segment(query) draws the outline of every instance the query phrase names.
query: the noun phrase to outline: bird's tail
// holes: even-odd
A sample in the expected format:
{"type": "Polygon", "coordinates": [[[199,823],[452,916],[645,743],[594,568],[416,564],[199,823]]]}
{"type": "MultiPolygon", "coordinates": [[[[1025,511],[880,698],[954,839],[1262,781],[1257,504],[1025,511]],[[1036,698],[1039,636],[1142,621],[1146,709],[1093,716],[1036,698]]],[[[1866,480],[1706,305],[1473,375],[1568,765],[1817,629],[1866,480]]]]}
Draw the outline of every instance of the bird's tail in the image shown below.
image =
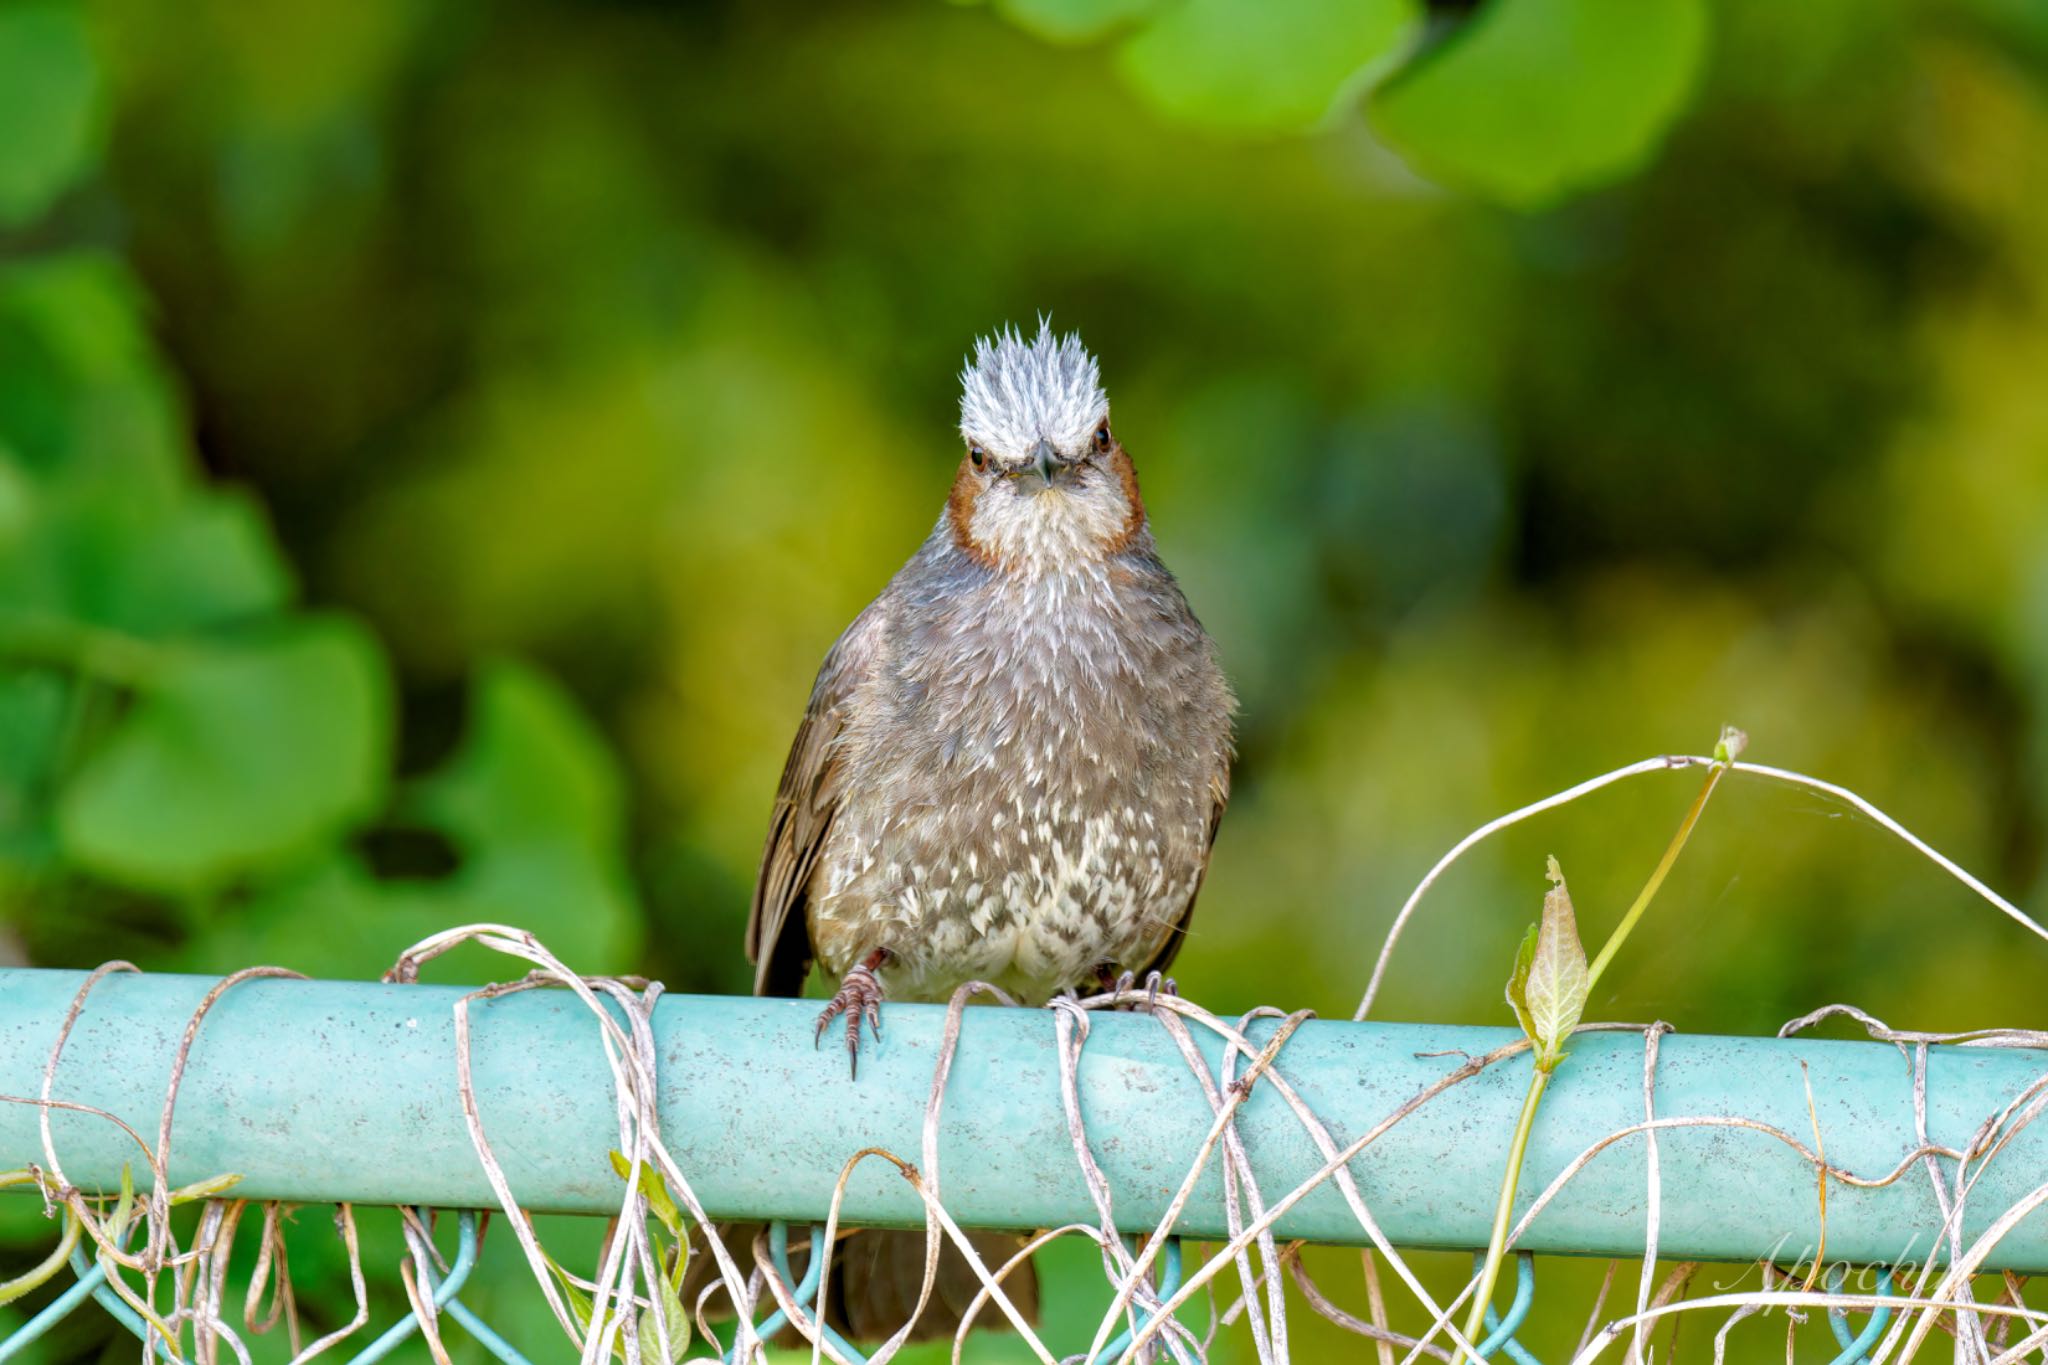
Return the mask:
{"type": "MultiPolygon", "coordinates": [[[[860,1230],[843,1234],[832,1254],[825,1306],[827,1324],[854,1342],[879,1342],[894,1335],[915,1312],[926,1273],[927,1237],[923,1230],[860,1230]]],[[[912,1342],[952,1337],[983,1286],[980,1277],[950,1240],[943,1239],[932,1289],[908,1339],[912,1342]]],[[[694,1309],[700,1294],[718,1281],[716,1259],[701,1240],[701,1233],[693,1233],[692,1256],[681,1297],[686,1309],[694,1309]]],[[[1001,1282],[1005,1294],[1029,1323],[1038,1321],[1039,1291],[1034,1267],[1026,1260],[1001,1282]]],[[[985,1267],[994,1274],[1022,1247],[1024,1239],[1009,1233],[969,1232],[967,1238],[985,1267]]],[[[720,1224],[715,1230],[743,1272],[755,1265],[752,1247],[762,1224],[720,1224]]],[[[985,1301],[976,1314],[976,1323],[998,1328],[1010,1325],[1000,1309],[985,1301]]],[[[730,1317],[733,1305],[721,1289],[706,1299],[707,1314],[714,1318],[730,1317]]],[[[799,1281],[808,1271],[809,1247],[791,1246],[790,1267],[799,1281]]],[[[781,1344],[795,1344],[794,1332],[785,1332],[781,1344]]]]}

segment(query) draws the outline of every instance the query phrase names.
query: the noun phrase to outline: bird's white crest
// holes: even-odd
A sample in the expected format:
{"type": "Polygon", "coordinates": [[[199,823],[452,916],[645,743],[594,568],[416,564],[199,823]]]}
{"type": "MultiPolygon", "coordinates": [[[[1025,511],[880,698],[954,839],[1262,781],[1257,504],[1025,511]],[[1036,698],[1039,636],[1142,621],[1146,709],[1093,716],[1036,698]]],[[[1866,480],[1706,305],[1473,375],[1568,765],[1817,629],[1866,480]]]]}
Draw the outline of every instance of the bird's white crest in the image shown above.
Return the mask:
{"type": "Polygon", "coordinates": [[[1041,318],[1037,336],[1028,341],[1012,327],[977,340],[971,362],[962,370],[961,431],[966,440],[983,445],[1001,458],[1022,459],[1043,439],[1065,454],[1081,450],[1109,410],[1100,382],[1097,363],[1074,332],[1056,337],[1047,318],[1041,318]]]}

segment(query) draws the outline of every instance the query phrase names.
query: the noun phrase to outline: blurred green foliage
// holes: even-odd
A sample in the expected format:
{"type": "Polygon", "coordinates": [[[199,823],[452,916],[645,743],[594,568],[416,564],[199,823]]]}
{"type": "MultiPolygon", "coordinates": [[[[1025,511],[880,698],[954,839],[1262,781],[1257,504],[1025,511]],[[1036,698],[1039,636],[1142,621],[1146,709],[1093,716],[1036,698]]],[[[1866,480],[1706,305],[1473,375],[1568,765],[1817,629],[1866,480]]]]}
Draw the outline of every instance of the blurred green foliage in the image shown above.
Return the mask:
{"type": "Polygon", "coordinates": [[[562,951],[617,961],[638,938],[624,857],[616,760],[556,684],[521,664],[482,663],[462,747],[433,769],[392,779],[397,702],[387,651],[358,618],[301,608],[288,556],[254,498],[214,483],[198,465],[183,399],[152,333],[145,294],[105,233],[70,224],[62,198],[91,168],[91,134],[107,117],[85,11],[40,4],[0,14],[0,86],[28,134],[0,158],[0,216],[50,226],[0,262],[0,540],[0,651],[13,662],[1,686],[0,861],[9,924],[32,939],[50,935],[59,960],[94,943],[106,921],[140,914],[162,964],[224,970],[258,959],[316,960],[338,975],[374,974],[389,962],[388,945],[462,920],[549,918],[562,951]],[[376,834],[430,845],[431,875],[378,875],[376,834]]]}
{"type": "MultiPolygon", "coordinates": [[[[1181,978],[1207,1004],[1352,1007],[1393,909],[1440,851],[1483,819],[1608,767],[1745,726],[1756,757],[1851,784],[2029,904],[2041,904],[2048,756],[2048,20],[2015,0],[1493,0],[1480,4],[1058,0],[851,5],[87,0],[0,6],[0,957],[216,971],[266,960],[325,975],[374,975],[408,942],[461,920],[517,922],[588,970],[640,970],[682,990],[744,989],[739,933],[775,774],[821,653],[930,525],[954,462],[953,377],[973,334],[1047,310],[1097,349],[1161,537],[1245,696],[1239,781],[1181,978]]],[[[1873,828],[1809,798],[1733,779],[1587,1015],[1752,1032],[1836,998],[1918,1028],[2040,1022],[2038,947],[1873,828]]],[[[1499,986],[1557,853],[1588,937],[1604,936],[1679,818],[1691,777],[1616,790],[1502,837],[1446,878],[1409,935],[1379,1013],[1507,1023],[1499,986]]],[[[1055,1258],[1054,1285],[1100,1284],[1087,1256],[1055,1258]]],[[[521,1312],[517,1263],[503,1262],[502,1312],[521,1312]]]]}
{"type": "Polygon", "coordinates": [[[1571,191],[1604,182],[1639,166],[1686,101],[1706,47],[1706,0],[1524,0],[1516,4],[1426,4],[1421,0],[1075,0],[998,0],[997,8],[1024,29],[1056,42],[1089,42],[1120,33],[1119,69],[1134,91],[1168,116],[1238,133],[1300,131],[1333,124],[1349,115],[1363,88],[1377,85],[1374,124],[1390,145],[1426,172],[1524,206],[1546,204],[1571,191]],[[1449,12],[1447,21],[1431,22],[1431,8],[1449,12]]]}
{"type": "Polygon", "coordinates": [[[1396,147],[1406,149],[1421,168],[1523,205],[1546,204],[1563,192],[1639,166],[1687,98],[1705,51],[1707,16],[1704,0],[1527,0],[1490,6],[1429,55],[1392,79],[1374,103],[1375,123],[1396,147]]]}
{"type": "Polygon", "coordinates": [[[0,12],[0,52],[7,53],[6,82],[0,86],[0,127],[8,128],[10,145],[0,161],[0,227],[31,221],[87,167],[95,155],[101,108],[98,71],[84,23],[74,10],[46,5],[25,5],[0,12]]]}

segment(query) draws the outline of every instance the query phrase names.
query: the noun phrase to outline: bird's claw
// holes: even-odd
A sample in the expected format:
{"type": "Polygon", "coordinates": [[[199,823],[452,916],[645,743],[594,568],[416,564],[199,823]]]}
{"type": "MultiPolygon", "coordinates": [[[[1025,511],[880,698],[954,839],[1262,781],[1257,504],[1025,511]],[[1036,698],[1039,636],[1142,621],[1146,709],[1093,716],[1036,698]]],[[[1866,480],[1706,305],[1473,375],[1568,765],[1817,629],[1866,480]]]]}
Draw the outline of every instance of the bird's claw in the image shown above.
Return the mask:
{"type": "Polygon", "coordinates": [[[846,1046],[849,1055],[850,1075],[857,1080],[861,1025],[865,1020],[878,1045],[882,1038],[879,1007],[886,994],[873,969],[863,962],[847,972],[839,989],[820,1014],[814,1034],[814,1047],[821,1045],[824,1034],[833,1021],[843,1014],[845,1018],[846,1046]]]}
{"type": "MultiPolygon", "coordinates": [[[[1145,979],[1146,999],[1141,1003],[1133,1002],[1120,1008],[1149,1012],[1155,1008],[1161,994],[1175,998],[1178,994],[1177,982],[1156,969],[1148,972],[1145,979]]],[[[1119,997],[1135,992],[1137,979],[1134,972],[1128,971],[1116,974],[1112,965],[1106,963],[1097,965],[1093,972],[1103,994],[1119,997]]]]}
{"type": "Polygon", "coordinates": [[[1153,970],[1147,974],[1147,998],[1142,1008],[1146,1012],[1152,1012],[1156,1007],[1161,994],[1175,998],[1178,994],[1176,979],[1162,975],[1161,971],[1153,970]]]}

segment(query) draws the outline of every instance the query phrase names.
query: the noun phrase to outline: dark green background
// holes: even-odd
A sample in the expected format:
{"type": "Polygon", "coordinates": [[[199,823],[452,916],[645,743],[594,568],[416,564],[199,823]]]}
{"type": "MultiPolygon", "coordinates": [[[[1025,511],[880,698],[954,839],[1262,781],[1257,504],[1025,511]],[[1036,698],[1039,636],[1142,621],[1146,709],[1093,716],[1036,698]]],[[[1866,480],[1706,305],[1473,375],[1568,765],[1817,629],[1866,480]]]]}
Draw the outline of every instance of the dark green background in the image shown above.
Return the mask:
{"type": "MultiPolygon", "coordinates": [[[[2048,23],[2016,0],[1693,0],[1238,6],[1223,0],[852,5],[104,1],[0,9],[0,957],[213,971],[264,961],[331,976],[373,975],[414,938],[468,919],[521,923],[583,970],[644,972],[683,992],[745,989],[740,929],[773,783],[818,658],[928,529],[958,458],[955,373],[975,334],[1047,313],[1094,348],[1164,548],[1244,697],[1237,794],[1178,975],[1204,1004],[1352,1010],[1395,906],[1441,851],[1481,820],[1610,767],[1746,727],[1753,757],[1853,786],[2027,906],[2041,904],[2048,709],[2048,23]]],[[[1735,778],[1587,1014],[1749,1033],[1839,999],[1915,1029],[2043,1024],[2041,945],[1845,807],[1735,778]]],[[[1541,819],[1475,854],[1442,882],[1397,958],[1380,1016],[1507,1023],[1499,989],[1556,853],[1596,944],[1647,873],[1696,784],[1660,775],[1541,819]]],[[[474,955],[454,979],[509,970],[474,955]]]]}

